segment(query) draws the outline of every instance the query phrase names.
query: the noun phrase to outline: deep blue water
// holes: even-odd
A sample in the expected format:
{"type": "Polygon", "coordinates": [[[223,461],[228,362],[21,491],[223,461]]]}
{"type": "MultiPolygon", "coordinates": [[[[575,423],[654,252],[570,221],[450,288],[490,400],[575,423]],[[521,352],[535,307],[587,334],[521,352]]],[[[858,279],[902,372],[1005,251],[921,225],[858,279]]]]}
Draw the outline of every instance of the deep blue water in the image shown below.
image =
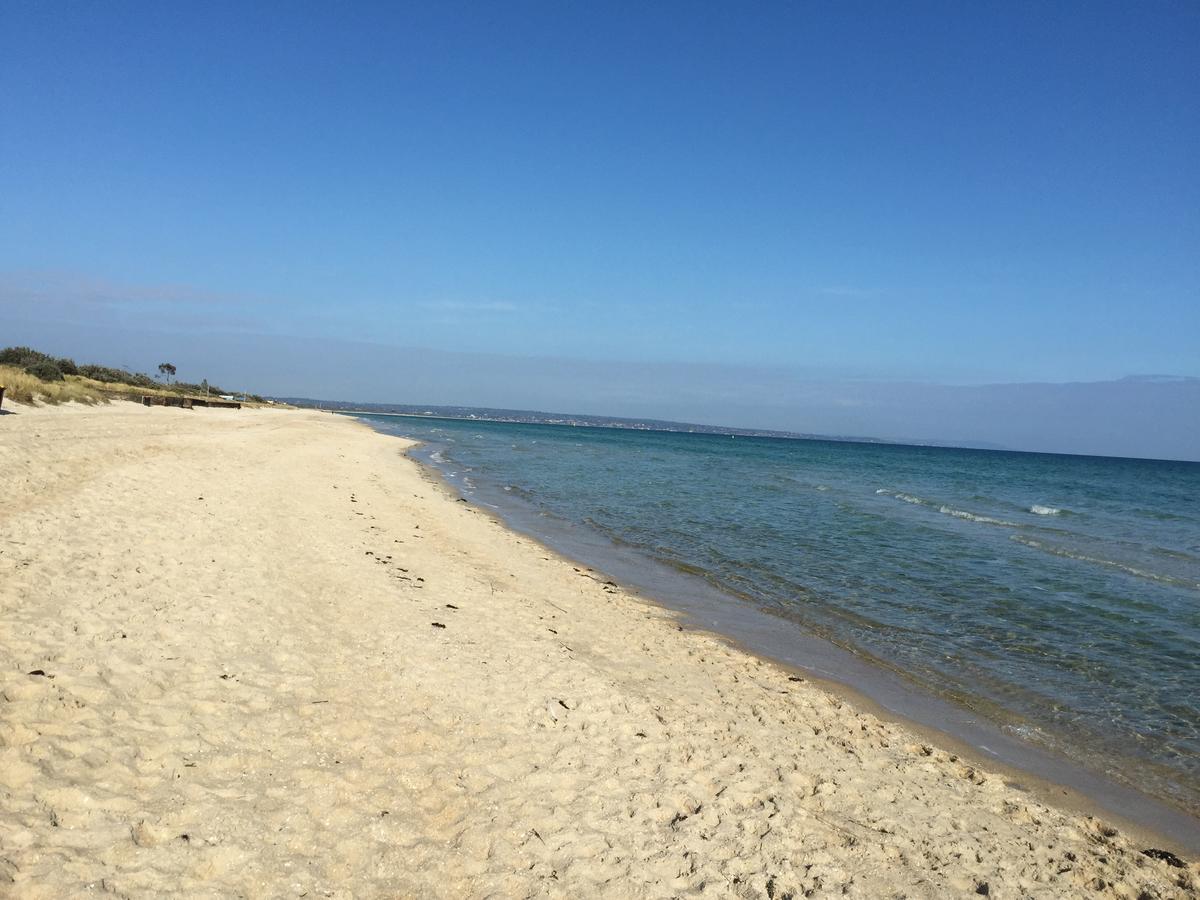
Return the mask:
{"type": "Polygon", "coordinates": [[[1014,732],[1192,810],[1200,810],[1200,464],[781,439],[366,416],[377,429],[425,441],[436,462],[469,498],[530,503],[551,519],[584,525],[667,564],[698,574],[743,601],[776,611],[799,626],[872,657],[925,689],[969,707],[1014,732]]]}

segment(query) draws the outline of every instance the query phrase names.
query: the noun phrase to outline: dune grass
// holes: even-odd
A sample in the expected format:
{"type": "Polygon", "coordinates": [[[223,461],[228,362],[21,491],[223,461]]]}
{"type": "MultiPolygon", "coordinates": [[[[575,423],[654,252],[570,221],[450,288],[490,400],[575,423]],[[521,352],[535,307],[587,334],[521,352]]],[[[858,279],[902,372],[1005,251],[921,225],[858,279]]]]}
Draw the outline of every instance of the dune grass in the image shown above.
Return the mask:
{"type": "MultiPolygon", "coordinates": [[[[52,356],[27,346],[0,348],[0,386],[5,386],[5,399],[21,404],[54,404],[76,402],[87,404],[106,403],[111,399],[139,400],[146,395],[185,397],[208,399],[227,394],[241,395],[243,402],[255,407],[269,404],[260,396],[240,391],[229,391],[204,381],[199,384],[168,380],[161,383],[147,375],[95,364],[78,365],[70,358],[52,356]]],[[[169,374],[175,374],[174,366],[169,366],[169,374]]]]}
{"type": "Polygon", "coordinates": [[[77,402],[91,405],[100,402],[107,402],[108,398],[86,379],[75,376],[67,376],[61,381],[44,381],[18,368],[0,365],[0,385],[5,387],[4,400],[24,404],[57,404],[67,402],[77,402]]]}
{"type": "MultiPolygon", "coordinates": [[[[122,383],[104,382],[78,375],[65,375],[61,381],[45,381],[17,367],[0,365],[0,386],[5,386],[4,402],[32,405],[55,405],[68,402],[75,402],[91,405],[117,400],[138,401],[144,395],[206,397],[189,386],[174,385],[149,387],[122,383]]],[[[258,397],[243,402],[246,406],[255,407],[268,405],[258,397]]],[[[272,404],[280,408],[291,408],[284,404],[272,404]]]]}
{"type": "Polygon", "coordinates": [[[73,376],[67,375],[65,380],[106,399],[123,399],[136,400],[145,395],[172,396],[181,393],[166,387],[156,386],[151,387],[115,382],[104,382],[81,376],[73,376]]]}

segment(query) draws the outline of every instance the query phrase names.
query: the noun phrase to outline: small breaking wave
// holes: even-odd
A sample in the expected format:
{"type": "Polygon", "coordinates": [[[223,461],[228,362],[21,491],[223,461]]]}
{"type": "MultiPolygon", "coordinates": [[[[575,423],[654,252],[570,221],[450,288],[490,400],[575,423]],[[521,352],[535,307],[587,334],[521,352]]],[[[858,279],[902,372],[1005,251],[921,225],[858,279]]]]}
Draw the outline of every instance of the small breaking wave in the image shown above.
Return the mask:
{"type": "Polygon", "coordinates": [[[943,505],[938,508],[938,511],[944,514],[970,521],[1007,527],[1020,527],[1018,523],[977,514],[943,505]]]}
{"type": "Polygon", "coordinates": [[[907,503],[926,507],[936,510],[942,514],[969,521],[1005,527],[1021,527],[1019,523],[1012,522],[955,508],[947,505],[941,504],[910,494],[883,489],[876,489],[875,494],[889,496],[907,503]]]}
{"type": "Polygon", "coordinates": [[[1063,511],[1062,509],[1054,507],[1037,504],[1035,504],[1030,507],[1029,512],[1037,515],[1048,516],[1060,515],[1063,511]]]}
{"type": "Polygon", "coordinates": [[[890,496],[908,503],[919,505],[931,505],[926,501],[919,497],[901,492],[897,492],[882,488],[875,491],[876,494],[890,496]]]}
{"type": "Polygon", "coordinates": [[[1011,539],[1021,544],[1056,556],[1099,565],[1121,571],[1133,576],[1169,585],[1200,591],[1200,583],[1163,574],[1153,572],[1114,560],[1110,560],[1081,553],[1060,546],[1049,544],[1021,535],[1011,535],[1011,539]]]}

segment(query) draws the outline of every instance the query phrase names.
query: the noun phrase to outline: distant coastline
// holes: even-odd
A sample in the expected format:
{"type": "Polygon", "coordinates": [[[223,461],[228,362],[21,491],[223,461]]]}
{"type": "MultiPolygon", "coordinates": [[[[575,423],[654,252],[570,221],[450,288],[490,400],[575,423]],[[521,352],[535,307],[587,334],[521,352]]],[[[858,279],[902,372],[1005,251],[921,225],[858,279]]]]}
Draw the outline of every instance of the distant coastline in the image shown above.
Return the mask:
{"type": "Polygon", "coordinates": [[[827,434],[746,428],[634,417],[621,417],[478,407],[403,404],[377,404],[342,401],[327,401],[296,397],[273,397],[269,399],[303,408],[321,409],[346,414],[364,414],[458,421],[478,421],[519,424],[606,428],[675,433],[713,434],[737,437],[756,437],[781,439],[990,450],[1017,452],[1001,445],[979,442],[933,441],[900,440],[870,436],[827,434]]]}

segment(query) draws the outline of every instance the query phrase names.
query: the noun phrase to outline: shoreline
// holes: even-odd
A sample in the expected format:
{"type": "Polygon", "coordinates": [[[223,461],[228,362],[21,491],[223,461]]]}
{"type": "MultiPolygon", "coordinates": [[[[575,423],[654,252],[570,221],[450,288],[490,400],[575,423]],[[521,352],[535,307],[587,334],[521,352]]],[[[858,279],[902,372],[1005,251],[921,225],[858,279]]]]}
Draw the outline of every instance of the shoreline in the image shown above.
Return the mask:
{"type": "Polygon", "coordinates": [[[116,404],[94,409],[18,410],[0,422],[0,487],[10,500],[0,511],[0,659],[0,845],[0,887],[22,897],[57,897],[102,887],[129,896],[184,894],[271,896],[337,892],[399,896],[912,896],[1196,896],[1200,865],[1191,857],[1177,868],[1163,843],[1042,802],[992,771],[813,682],[684,625],[676,613],[596,578],[453,495],[402,451],[409,442],[325,413],[275,410],[177,410],[116,404]]]}
{"type": "MultiPolygon", "coordinates": [[[[620,548],[598,532],[588,532],[592,540],[572,548],[565,531],[535,527],[540,520],[531,515],[519,515],[514,499],[508,496],[508,508],[467,498],[434,460],[427,458],[428,444],[414,438],[379,432],[412,444],[403,453],[426,474],[428,480],[454,500],[470,503],[500,526],[524,536],[566,564],[611,580],[642,602],[679,616],[684,626],[709,635],[746,654],[805,677],[862,710],[905,727],[981,767],[997,771],[1007,782],[1043,802],[1080,814],[1110,819],[1147,841],[1171,847],[1175,852],[1200,857],[1200,820],[1190,812],[1047,748],[1006,732],[996,723],[906,680],[897,682],[883,663],[840,646],[773,611],[751,606],[694,574],[678,571],[633,549],[620,548]],[[772,624],[786,622],[790,632],[783,637],[772,624]],[[604,559],[577,555],[578,549],[591,550],[604,559]],[[702,602],[689,602],[686,593],[704,595],[702,602]],[[643,577],[648,569],[662,570],[656,579],[643,577]],[[613,544],[605,555],[604,543],[613,544]]],[[[557,524],[579,530],[585,527],[562,521],[557,524]]],[[[347,416],[371,428],[354,414],[347,416]]]]}
{"type": "MultiPolygon", "coordinates": [[[[377,430],[430,441],[433,462],[474,501],[503,509],[509,522],[678,606],[715,588],[778,616],[781,633],[789,622],[885,669],[888,681],[905,681],[955,707],[933,721],[988,720],[1013,737],[1200,819],[1197,718],[1188,666],[1196,557],[1179,551],[1192,543],[1185,528],[1198,469],[1083,465],[1063,470],[996,453],[974,461],[955,451],[899,452],[872,447],[767,440],[730,442],[705,435],[645,434],[598,429],[362,415],[377,430]],[[646,585],[642,570],[657,563],[671,569],[646,585]],[[1155,499],[1142,509],[1139,490],[1153,483],[1155,499]],[[654,562],[630,563],[629,549],[654,562]],[[599,542],[582,534],[590,528],[604,536],[599,542]],[[679,571],[698,578],[683,586],[679,571]]],[[[763,652],[786,661],[787,650],[775,640],[763,652]]],[[[875,696],[876,686],[850,665],[851,673],[875,696]]]]}

